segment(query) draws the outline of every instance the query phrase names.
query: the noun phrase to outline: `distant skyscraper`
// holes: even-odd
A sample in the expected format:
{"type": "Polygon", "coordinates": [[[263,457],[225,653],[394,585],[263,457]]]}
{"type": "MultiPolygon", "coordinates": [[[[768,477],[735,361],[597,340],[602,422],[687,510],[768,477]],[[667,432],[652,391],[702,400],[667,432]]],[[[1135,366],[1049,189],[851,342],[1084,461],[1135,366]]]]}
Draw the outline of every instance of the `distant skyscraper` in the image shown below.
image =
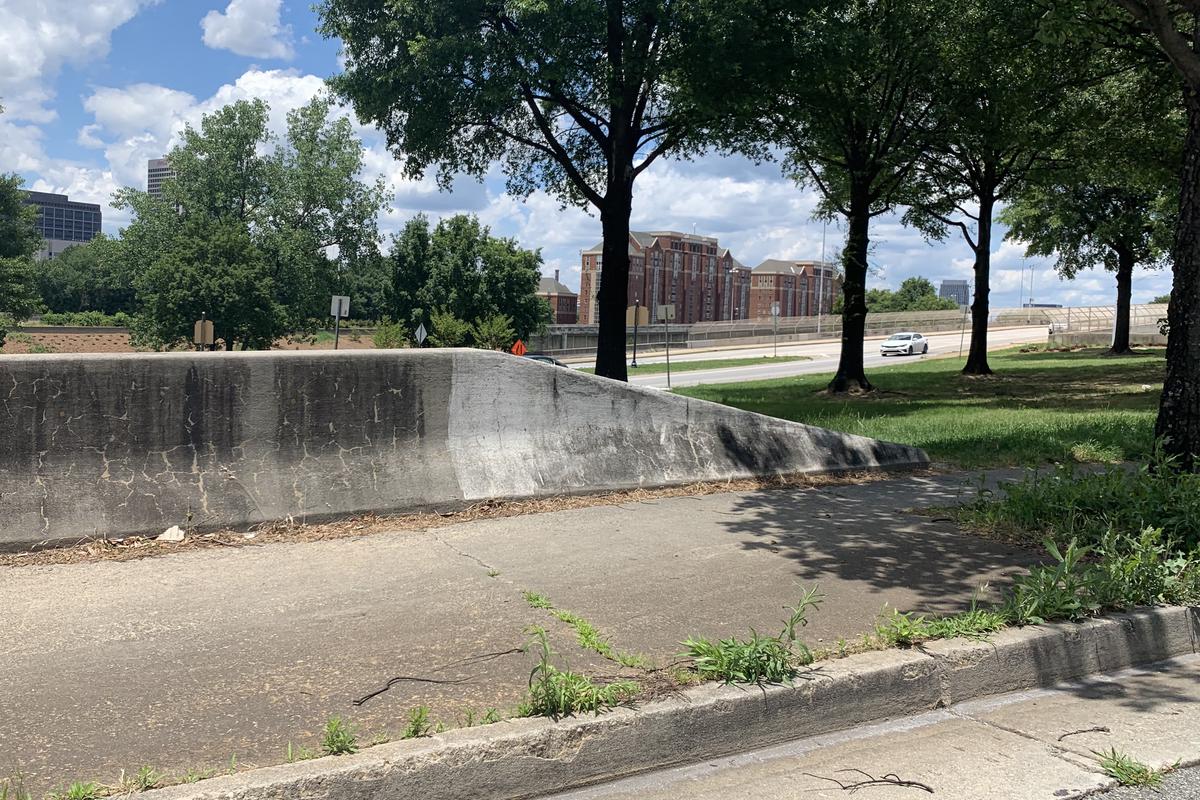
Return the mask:
{"type": "Polygon", "coordinates": [[[102,214],[99,204],[71,202],[66,195],[27,191],[25,202],[38,208],[38,226],[44,241],[42,249],[37,253],[37,258],[43,260],[55,257],[70,246],[91,241],[101,230],[102,214]]]}
{"type": "Polygon", "coordinates": [[[166,157],[157,159],[149,159],[147,170],[147,193],[157,199],[162,199],[162,185],[165,179],[173,178],[175,174],[166,157]]]}
{"type": "Polygon", "coordinates": [[[939,297],[956,301],[961,306],[966,306],[970,304],[969,293],[969,282],[965,280],[948,279],[941,282],[939,293],[939,297]]]}

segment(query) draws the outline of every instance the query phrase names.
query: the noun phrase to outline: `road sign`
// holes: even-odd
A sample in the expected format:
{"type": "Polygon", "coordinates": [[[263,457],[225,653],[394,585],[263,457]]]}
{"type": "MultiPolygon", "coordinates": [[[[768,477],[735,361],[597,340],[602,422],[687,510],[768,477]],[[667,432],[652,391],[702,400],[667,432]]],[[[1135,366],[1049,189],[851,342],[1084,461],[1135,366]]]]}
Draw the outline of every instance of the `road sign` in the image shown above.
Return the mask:
{"type": "Polygon", "coordinates": [[[344,318],[348,317],[350,305],[350,298],[347,296],[335,296],[331,297],[331,308],[330,315],[336,318],[344,318]]]}
{"type": "Polygon", "coordinates": [[[649,308],[644,306],[627,306],[626,325],[645,325],[649,324],[649,308]]]}
{"type": "Polygon", "coordinates": [[[196,345],[210,346],[214,344],[214,325],[212,320],[202,319],[196,321],[194,325],[194,333],[193,340],[196,345]]]}
{"type": "Polygon", "coordinates": [[[428,335],[424,325],[421,323],[415,333],[415,337],[419,346],[423,344],[428,335]]]}
{"type": "Polygon", "coordinates": [[[657,319],[661,321],[673,321],[675,318],[675,304],[668,304],[666,305],[659,305],[657,308],[657,319]]]}
{"type": "Polygon", "coordinates": [[[512,347],[511,352],[517,356],[523,356],[527,353],[527,348],[519,338],[512,347]]]}
{"type": "Polygon", "coordinates": [[[771,309],[771,315],[774,317],[779,317],[781,309],[780,304],[777,300],[776,302],[773,302],[771,309]]]}

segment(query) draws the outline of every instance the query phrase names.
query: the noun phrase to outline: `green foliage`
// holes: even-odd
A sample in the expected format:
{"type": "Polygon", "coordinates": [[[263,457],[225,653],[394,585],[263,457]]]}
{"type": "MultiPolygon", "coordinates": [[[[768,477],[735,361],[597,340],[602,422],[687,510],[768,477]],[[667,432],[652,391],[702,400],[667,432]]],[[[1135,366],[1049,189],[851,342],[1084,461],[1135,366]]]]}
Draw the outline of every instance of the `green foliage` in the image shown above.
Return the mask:
{"type": "Polygon", "coordinates": [[[386,349],[405,348],[410,346],[410,336],[402,323],[389,321],[385,319],[377,327],[373,336],[374,347],[378,349],[386,349]]]}
{"type": "Polygon", "coordinates": [[[42,239],[38,225],[38,212],[36,207],[25,203],[25,196],[22,189],[23,179],[14,173],[0,174],[0,260],[15,259],[27,259],[34,255],[42,245],[42,239]]]}
{"type": "Polygon", "coordinates": [[[987,532],[1033,543],[1048,537],[1060,545],[1075,539],[1087,547],[1101,546],[1110,534],[1135,535],[1150,527],[1161,529],[1166,540],[1184,551],[1200,548],[1200,475],[1177,472],[1164,465],[1133,470],[1114,466],[1104,471],[1078,474],[1067,468],[1060,468],[1052,474],[1028,475],[1021,481],[1003,483],[998,494],[984,493],[974,502],[963,507],[957,514],[962,523],[987,532]]]}
{"type": "Polygon", "coordinates": [[[600,632],[590,621],[568,610],[556,608],[549,598],[542,594],[526,590],[523,594],[524,600],[533,608],[547,611],[557,619],[573,629],[579,646],[627,667],[636,668],[644,668],[648,666],[648,661],[644,655],[623,652],[616,649],[605,635],[600,632]]]}
{"type": "Polygon", "coordinates": [[[122,243],[101,234],[89,242],[69,247],[59,255],[40,264],[37,277],[37,284],[42,304],[51,312],[81,313],[108,315],[133,311],[134,291],[127,263],[121,251],[122,243]]]}
{"type": "Polygon", "coordinates": [[[533,637],[531,644],[537,648],[539,659],[530,674],[528,698],[518,706],[518,716],[547,716],[555,719],[580,713],[600,713],[630,699],[640,691],[640,686],[634,681],[623,680],[599,685],[586,676],[567,670],[561,670],[552,663],[554,655],[544,629],[534,626],[531,630],[533,637]]]}
{"type": "Polygon", "coordinates": [[[185,128],[181,143],[168,156],[177,176],[163,184],[164,201],[130,189],[119,191],[115,205],[132,211],[136,220],[122,232],[121,258],[137,292],[138,318],[132,326],[136,342],[162,348],[190,342],[193,322],[206,312],[225,347],[265,348],[281,337],[308,334],[324,322],[330,294],[342,292],[340,273],[366,263],[376,247],[375,215],[385,201],[381,181],[369,186],[360,180],[363,148],[346,118],[332,118],[329,101],[318,98],[288,114],[286,134],[278,141],[268,132],[266,103],[239,101],[204,117],[199,129],[185,128]],[[336,248],[336,261],[327,254],[336,248]]]}
{"type": "Polygon", "coordinates": [[[430,735],[433,726],[429,719],[429,709],[425,706],[418,706],[410,710],[409,718],[402,735],[403,739],[420,738],[430,735]]]}
{"type": "Polygon", "coordinates": [[[75,782],[69,785],[64,791],[56,793],[52,793],[51,796],[55,800],[97,800],[104,795],[103,789],[97,782],[75,782]]]}
{"type": "Polygon", "coordinates": [[[1168,292],[1168,294],[1158,296],[1150,300],[1150,304],[1160,304],[1165,305],[1170,303],[1171,296],[1168,292]]]}
{"type": "Polygon", "coordinates": [[[1157,790],[1162,785],[1164,770],[1154,769],[1124,753],[1112,748],[1106,752],[1097,753],[1100,767],[1105,774],[1115,779],[1123,786],[1133,786],[1153,789],[1157,790]]]}
{"type": "Polygon", "coordinates": [[[433,347],[459,347],[467,345],[470,340],[472,329],[470,324],[455,316],[453,312],[445,309],[438,309],[431,312],[428,334],[428,340],[433,347]]]}
{"type": "Polygon", "coordinates": [[[4,779],[0,781],[0,800],[33,800],[32,793],[25,789],[23,776],[18,774],[4,779]]]}
{"type": "Polygon", "coordinates": [[[1093,352],[1022,353],[1014,351],[992,351],[991,362],[1004,376],[982,381],[960,375],[961,361],[942,359],[875,370],[872,378],[882,391],[878,396],[833,396],[819,391],[830,381],[827,374],[733,384],[719,384],[682,388],[677,393],[781,418],[883,440],[921,446],[933,460],[950,462],[968,468],[1069,462],[1095,455],[1127,461],[1151,457],[1154,449],[1153,431],[1162,380],[1163,358],[1160,352],[1114,360],[1093,352]]]}
{"type": "Polygon", "coordinates": [[[872,289],[867,292],[866,301],[868,310],[876,313],[891,312],[953,310],[958,308],[957,302],[952,299],[939,297],[932,283],[923,277],[911,277],[904,280],[898,290],[894,292],[886,289],[872,289]]]}
{"type": "Polygon", "coordinates": [[[289,741],[285,755],[286,763],[294,763],[300,761],[313,759],[317,757],[315,752],[302,746],[295,746],[289,741]]]}
{"type": "Polygon", "coordinates": [[[734,637],[716,641],[701,637],[691,637],[682,643],[685,649],[681,655],[692,660],[693,669],[702,679],[723,681],[727,683],[789,683],[796,674],[796,666],[813,663],[813,655],[807,646],[797,640],[796,629],[807,625],[807,611],[820,607],[823,597],[815,588],[804,592],[796,606],[789,608],[790,613],[780,634],[776,636],[762,636],[752,629],[749,636],[741,639],[734,637]]]}
{"type": "Polygon", "coordinates": [[[483,349],[508,351],[517,338],[510,318],[502,314],[495,314],[476,321],[472,327],[472,337],[476,346],[483,349]]]}
{"type": "MultiPolygon", "coordinates": [[[[473,216],[456,215],[442,220],[432,231],[425,215],[419,215],[408,222],[399,236],[394,238],[390,258],[392,271],[389,316],[415,328],[422,323],[432,330],[432,317],[439,310],[484,328],[471,334],[480,346],[495,349],[507,347],[515,338],[542,331],[549,320],[549,304],[535,294],[542,265],[541,252],[521,249],[515,240],[496,237],[473,216]],[[505,317],[513,334],[506,344],[501,341],[509,336],[498,318],[505,317]]],[[[455,346],[469,342],[465,336],[455,346]]]]}
{"type": "Polygon", "coordinates": [[[357,735],[348,723],[344,722],[340,717],[333,717],[327,722],[323,732],[321,744],[322,751],[327,755],[340,755],[356,753],[358,749],[357,735]]]}
{"type": "Polygon", "coordinates": [[[121,311],[111,314],[93,310],[91,311],[67,312],[47,312],[40,315],[40,324],[51,326],[90,327],[127,327],[131,321],[130,315],[121,311]]]}
{"type": "Polygon", "coordinates": [[[1055,147],[1056,168],[1037,171],[1003,212],[1002,219],[1009,227],[1009,238],[1027,243],[1028,256],[1056,256],[1058,273],[1070,278],[1089,268],[1102,267],[1115,273],[1124,262],[1149,267],[1160,266],[1166,257],[1177,215],[1179,185],[1177,175],[1184,135],[1184,122],[1177,87],[1161,80],[1159,70],[1125,68],[1077,94],[1077,122],[1055,147]]]}
{"type": "Polygon", "coordinates": [[[139,768],[137,772],[131,777],[127,777],[122,773],[121,786],[131,791],[147,791],[165,785],[167,781],[167,776],[148,765],[139,768]]]}
{"type": "Polygon", "coordinates": [[[1136,535],[1110,534],[1096,551],[1094,560],[1085,560],[1094,553],[1091,548],[1079,546],[1073,539],[1062,550],[1051,539],[1043,543],[1055,563],[1031,568],[1028,574],[1015,579],[1007,607],[1008,614],[1017,624],[1037,624],[1054,620],[1077,620],[1106,610],[1170,603],[1196,602],[1200,564],[1200,550],[1184,556],[1158,529],[1148,529],[1136,535]]]}

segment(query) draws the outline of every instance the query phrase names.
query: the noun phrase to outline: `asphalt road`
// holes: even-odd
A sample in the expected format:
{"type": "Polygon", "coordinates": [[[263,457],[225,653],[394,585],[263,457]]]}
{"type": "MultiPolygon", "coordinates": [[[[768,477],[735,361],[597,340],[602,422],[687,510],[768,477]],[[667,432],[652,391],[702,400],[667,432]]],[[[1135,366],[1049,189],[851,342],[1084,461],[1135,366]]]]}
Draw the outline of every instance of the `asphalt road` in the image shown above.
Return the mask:
{"type": "MultiPolygon", "coordinates": [[[[737,382],[788,377],[797,375],[834,372],[837,367],[840,343],[836,340],[779,346],[779,356],[804,356],[810,360],[686,372],[672,375],[671,387],[679,387],[700,384],[737,382]]],[[[928,334],[930,349],[927,356],[901,357],[882,357],[879,352],[881,338],[869,339],[864,344],[864,360],[867,368],[919,361],[927,358],[958,354],[961,338],[960,332],[928,334]]],[[[989,331],[989,349],[1001,349],[1020,344],[1046,341],[1046,327],[1036,326],[989,331]]],[[[763,347],[672,355],[672,362],[759,357],[773,355],[773,348],[769,345],[763,347]]],[[[639,375],[631,369],[630,382],[636,385],[660,388],[668,388],[666,373],[639,375]]],[[[639,358],[639,364],[663,363],[665,356],[639,358]]]]}
{"type": "Polygon", "coordinates": [[[1106,800],[1195,800],[1200,797],[1200,766],[1174,771],[1167,775],[1159,789],[1122,787],[1099,796],[1106,800]]]}

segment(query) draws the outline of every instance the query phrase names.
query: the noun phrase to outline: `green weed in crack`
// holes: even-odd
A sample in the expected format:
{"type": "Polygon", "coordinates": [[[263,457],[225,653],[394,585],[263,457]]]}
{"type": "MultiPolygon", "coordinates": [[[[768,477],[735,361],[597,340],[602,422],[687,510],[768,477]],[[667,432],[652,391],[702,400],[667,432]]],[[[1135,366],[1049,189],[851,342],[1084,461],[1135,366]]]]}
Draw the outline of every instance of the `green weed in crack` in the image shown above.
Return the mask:
{"type": "Polygon", "coordinates": [[[358,749],[357,736],[352,727],[339,717],[333,717],[326,723],[321,742],[321,749],[327,755],[342,755],[355,753],[358,749]]]}
{"type": "Polygon", "coordinates": [[[518,716],[546,716],[555,719],[579,713],[600,713],[632,698],[642,688],[635,681],[621,680],[600,685],[584,675],[556,667],[553,663],[554,655],[544,629],[534,625],[530,630],[532,637],[530,645],[536,648],[539,656],[538,662],[530,673],[528,698],[518,706],[518,716]]]}
{"type": "Polygon", "coordinates": [[[1157,789],[1161,786],[1164,774],[1172,770],[1174,766],[1163,769],[1155,769],[1114,748],[1106,752],[1094,752],[1104,773],[1118,781],[1120,785],[1157,789]]]}
{"type": "Polygon", "coordinates": [[[974,593],[969,611],[947,616],[928,616],[894,610],[888,616],[886,607],[875,627],[875,636],[883,645],[909,647],[924,641],[939,639],[962,638],[978,641],[985,641],[1011,623],[1009,612],[1003,608],[982,608],[979,604],[980,594],[987,589],[986,584],[974,593]]]}
{"type": "Polygon", "coordinates": [[[0,800],[32,800],[32,794],[24,788],[24,781],[23,776],[17,774],[3,780],[0,784],[0,800]]]}
{"type": "Polygon", "coordinates": [[[403,739],[421,738],[430,735],[433,728],[432,724],[429,719],[429,708],[425,706],[418,706],[410,711],[408,723],[402,734],[403,739]]]}
{"type": "Polygon", "coordinates": [[[54,800],[97,800],[105,794],[103,788],[99,783],[89,781],[87,782],[76,782],[69,785],[63,792],[57,793],[52,793],[48,796],[54,800]]]}
{"type": "Polygon", "coordinates": [[[651,666],[649,659],[642,655],[620,651],[613,647],[608,637],[603,634],[588,620],[568,610],[557,608],[545,595],[527,590],[523,592],[524,599],[532,608],[544,610],[574,630],[578,644],[583,648],[626,667],[638,669],[647,669],[651,666]]]}
{"type": "Polygon", "coordinates": [[[733,637],[716,641],[703,637],[692,637],[681,643],[685,649],[681,656],[690,659],[695,673],[704,680],[721,680],[727,683],[790,683],[797,673],[797,667],[812,664],[813,656],[811,650],[798,639],[796,630],[807,625],[807,613],[818,608],[824,597],[814,588],[803,592],[798,603],[788,609],[790,613],[780,634],[776,636],[764,636],[751,629],[748,637],[741,638],[733,637]]]}

